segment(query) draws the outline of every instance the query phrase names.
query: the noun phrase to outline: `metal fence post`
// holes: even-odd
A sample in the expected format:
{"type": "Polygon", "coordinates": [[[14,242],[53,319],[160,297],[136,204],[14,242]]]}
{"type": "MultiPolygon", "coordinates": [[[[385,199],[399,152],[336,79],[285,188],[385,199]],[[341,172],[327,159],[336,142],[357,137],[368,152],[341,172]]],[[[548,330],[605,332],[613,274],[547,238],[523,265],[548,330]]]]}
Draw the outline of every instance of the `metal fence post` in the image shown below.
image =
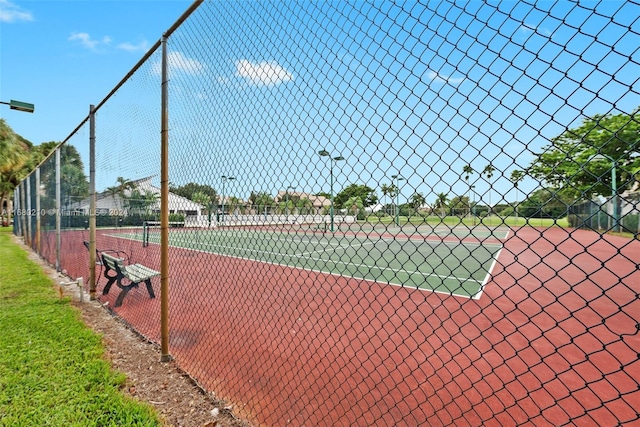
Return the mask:
{"type": "Polygon", "coordinates": [[[61,270],[61,196],[61,179],[60,148],[58,147],[55,152],[55,197],[56,229],[55,233],[56,239],[56,272],[61,270]]]}
{"type": "Polygon", "coordinates": [[[35,192],[36,200],[35,213],[36,217],[35,242],[35,249],[40,256],[42,254],[41,247],[41,241],[40,237],[41,229],[41,209],[40,190],[41,186],[40,181],[40,167],[37,167],[35,173],[35,192]]]}
{"type": "Polygon", "coordinates": [[[95,274],[96,260],[96,243],[95,239],[96,233],[96,206],[95,183],[95,106],[91,103],[89,115],[90,134],[89,143],[89,195],[90,199],[89,218],[89,288],[90,300],[96,300],[96,278],[95,274]]]}
{"type": "Polygon", "coordinates": [[[169,195],[168,152],[168,75],[167,52],[167,39],[164,34],[161,41],[162,51],[162,66],[161,70],[162,74],[161,93],[161,240],[160,244],[161,286],[161,361],[166,362],[172,360],[169,351],[168,297],[169,283],[168,254],[168,230],[169,224],[168,199],[169,195]]]}
{"type": "Polygon", "coordinates": [[[31,222],[32,207],[31,202],[31,182],[30,177],[27,177],[25,181],[26,183],[26,213],[25,215],[27,219],[26,226],[27,224],[26,231],[26,238],[25,242],[31,247],[32,241],[32,236],[33,226],[31,222]]]}

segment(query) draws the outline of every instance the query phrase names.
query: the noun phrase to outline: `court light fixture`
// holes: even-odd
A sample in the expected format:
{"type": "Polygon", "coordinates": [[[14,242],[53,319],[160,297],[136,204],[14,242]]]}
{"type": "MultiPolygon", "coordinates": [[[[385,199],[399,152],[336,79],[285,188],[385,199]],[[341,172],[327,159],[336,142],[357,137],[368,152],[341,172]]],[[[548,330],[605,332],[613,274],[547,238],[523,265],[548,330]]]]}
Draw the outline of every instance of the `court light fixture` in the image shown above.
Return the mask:
{"type": "Polygon", "coordinates": [[[400,226],[399,219],[399,201],[400,185],[400,181],[402,181],[406,179],[404,178],[399,175],[392,175],[391,178],[396,180],[397,181],[396,190],[396,204],[395,211],[396,209],[395,221],[397,226],[400,226]]]}
{"type": "Polygon", "coordinates": [[[35,108],[34,104],[23,102],[22,101],[10,100],[10,102],[6,102],[0,101],[0,105],[1,104],[9,105],[11,109],[19,111],[33,113],[35,108]]]}
{"type": "Polygon", "coordinates": [[[340,156],[333,157],[327,150],[321,150],[317,153],[322,157],[329,157],[330,161],[330,188],[331,186],[330,195],[330,220],[331,222],[330,229],[332,233],[334,230],[334,204],[333,187],[333,183],[334,179],[333,176],[333,172],[334,162],[340,161],[344,161],[345,159],[344,157],[340,156]]]}
{"type": "Polygon", "coordinates": [[[222,203],[220,219],[220,225],[224,225],[225,207],[225,186],[226,182],[231,180],[235,180],[235,177],[227,176],[228,175],[223,175],[221,176],[222,184],[222,203]]]}

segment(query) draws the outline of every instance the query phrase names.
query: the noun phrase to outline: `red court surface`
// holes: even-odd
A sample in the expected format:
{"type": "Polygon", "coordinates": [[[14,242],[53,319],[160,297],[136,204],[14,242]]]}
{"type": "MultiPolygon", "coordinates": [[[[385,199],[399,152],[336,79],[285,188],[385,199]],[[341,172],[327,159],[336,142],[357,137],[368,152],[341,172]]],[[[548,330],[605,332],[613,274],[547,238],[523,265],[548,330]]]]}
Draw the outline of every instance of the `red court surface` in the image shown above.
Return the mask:
{"type": "MultiPolygon", "coordinates": [[[[182,368],[208,390],[233,403],[235,412],[255,425],[274,426],[396,425],[490,425],[614,425],[639,422],[640,383],[640,298],[640,242],[586,231],[527,227],[512,230],[481,298],[474,300],[275,265],[174,248],[170,248],[170,352],[182,368]]],[[[159,297],[151,301],[143,286],[130,292],[123,305],[113,311],[151,340],[159,341],[159,297]]],[[[98,230],[98,248],[127,250],[134,261],[159,270],[159,247],[105,236],[105,230],[98,230]]],[[[88,253],[81,243],[87,232],[64,232],[61,264],[73,276],[87,276],[88,253]]],[[[118,290],[115,286],[110,295],[99,297],[113,306],[118,290]]],[[[159,279],[154,279],[154,288],[159,296],[159,279]]]]}

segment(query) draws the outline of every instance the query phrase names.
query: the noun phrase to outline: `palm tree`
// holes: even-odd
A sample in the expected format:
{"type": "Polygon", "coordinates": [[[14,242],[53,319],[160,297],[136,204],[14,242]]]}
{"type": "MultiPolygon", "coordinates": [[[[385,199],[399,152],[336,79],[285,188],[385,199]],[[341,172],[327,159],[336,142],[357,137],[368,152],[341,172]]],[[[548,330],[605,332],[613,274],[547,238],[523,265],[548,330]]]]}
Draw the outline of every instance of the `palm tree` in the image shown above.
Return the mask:
{"type": "Polygon", "coordinates": [[[296,205],[299,214],[308,214],[311,210],[313,208],[313,204],[311,200],[305,197],[301,197],[297,202],[296,205]]]}
{"type": "MultiPolygon", "coordinates": [[[[116,181],[117,185],[115,186],[116,190],[116,195],[119,196],[118,201],[120,202],[126,200],[126,195],[127,191],[130,191],[136,188],[135,183],[125,178],[121,177],[117,177],[116,181]]],[[[125,207],[121,205],[119,208],[121,209],[125,207]]]]}
{"type": "Polygon", "coordinates": [[[434,204],[434,209],[440,209],[441,211],[441,216],[444,217],[445,215],[445,210],[447,207],[447,203],[449,200],[448,195],[442,192],[438,194],[437,193],[437,198],[434,204]]]}
{"type": "MultiPolygon", "coordinates": [[[[0,119],[0,210],[4,205],[5,199],[9,199],[12,192],[22,179],[31,170],[25,170],[30,157],[28,152],[19,139],[18,135],[7,125],[4,119],[0,119]]],[[[10,218],[11,213],[7,211],[7,216],[10,218]]],[[[2,212],[3,217],[6,214],[2,212]]]]}
{"type": "Polygon", "coordinates": [[[117,185],[106,188],[106,192],[112,197],[116,213],[115,218],[117,228],[118,222],[123,209],[124,208],[123,203],[126,199],[126,192],[129,190],[134,190],[136,187],[135,183],[122,177],[117,177],[116,181],[117,185]]]}
{"type": "Polygon", "coordinates": [[[252,197],[250,197],[250,202],[251,200],[253,206],[256,210],[257,215],[258,214],[263,212],[266,218],[268,208],[272,207],[274,203],[274,198],[269,194],[265,192],[259,192],[257,193],[252,193],[252,197]]]}
{"type": "Polygon", "coordinates": [[[411,197],[410,202],[410,203],[412,207],[413,207],[416,213],[417,216],[418,214],[418,209],[422,206],[426,204],[426,200],[424,196],[420,193],[415,192],[411,197]]]}
{"type": "Polygon", "coordinates": [[[357,218],[359,213],[364,209],[364,205],[362,199],[359,197],[355,196],[350,198],[345,202],[343,206],[347,208],[349,212],[350,213],[351,213],[357,218]]]}
{"type": "Polygon", "coordinates": [[[130,195],[125,197],[129,206],[130,212],[133,214],[144,215],[148,215],[150,212],[150,208],[157,202],[159,198],[159,194],[145,190],[142,194],[139,189],[135,189],[131,191],[130,195]]]}
{"type": "Polygon", "coordinates": [[[519,170],[513,170],[511,173],[510,178],[516,190],[516,200],[514,208],[515,218],[516,218],[516,222],[517,224],[518,216],[518,186],[519,182],[523,180],[524,178],[525,173],[523,171],[519,170]]]}
{"type": "Polygon", "coordinates": [[[483,173],[486,175],[489,182],[489,208],[488,215],[490,215],[492,211],[491,198],[491,189],[492,191],[491,179],[495,170],[495,169],[490,163],[483,168],[483,173]]]}
{"type": "Polygon", "coordinates": [[[229,214],[233,215],[237,214],[237,209],[241,206],[242,202],[239,198],[235,196],[232,196],[227,199],[228,204],[229,214]]]}
{"type": "Polygon", "coordinates": [[[383,197],[386,197],[395,195],[396,190],[396,186],[393,184],[382,184],[381,189],[381,191],[383,195],[383,197]]]}
{"type": "MultiPolygon", "coordinates": [[[[63,164],[60,169],[60,173],[61,177],[60,182],[61,195],[65,203],[65,207],[67,211],[70,211],[73,206],[89,194],[89,186],[83,171],[73,164],[63,164]]],[[[69,225],[71,222],[71,217],[69,216],[67,219],[69,225]]]]}

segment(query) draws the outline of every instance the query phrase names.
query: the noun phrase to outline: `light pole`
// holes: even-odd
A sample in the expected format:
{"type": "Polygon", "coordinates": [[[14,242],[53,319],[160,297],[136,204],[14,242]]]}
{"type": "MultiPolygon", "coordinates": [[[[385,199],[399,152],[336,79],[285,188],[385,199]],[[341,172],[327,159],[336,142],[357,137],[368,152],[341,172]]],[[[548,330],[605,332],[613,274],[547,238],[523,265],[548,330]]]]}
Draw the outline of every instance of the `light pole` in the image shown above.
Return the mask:
{"type": "Polygon", "coordinates": [[[14,100],[10,100],[10,102],[6,102],[0,101],[0,105],[1,104],[9,105],[11,109],[19,111],[33,113],[35,108],[33,104],[28,103],[14,100]]]}
{"type": "Polygon", "coordinates": [[[221,178],[222,182],[222,210],[220,218],[221,219],[220,223],[224,225],[224,220],[225,200],[225,185],[227,181],[233,180],[236,178],[234,177],[227,176],[222,174],[221,178]]]}
{"type": "Polygon", "coordinates": [[[330,163],[330,203],[331,201],[330,210],[330,218],[331,224],[330,229],[332,233],[334,230],[334,207],[333,184],[333,170],[334,162],[341,161],[345,160],[345,158],[341,156],[332,157],[328,151],[324,150],[319,150],[318,154],[323,157],[329,157],[330,163]]]}
{"type": "Polygon", "coordinates": [[[620,230],[618,214],[617,191],[617,177],[616,170],[617,164],[616,160],[612,157],[603,153],[599,153],[592,156],[589,160],[608,160],[612,163],[611,172],[611,189],[612,193],[613,225],[613,230],[619,232],[620,230]]]}
{"type": "Polygon", "coordinates": [[[399,175],[392,175],[391,178],[396,180],[397,181],[396,188],[396,192],[395,221],[397,226],[400,226],[399,221],[399,201],[400,185],[400,181],[404,181],[404,178],[399,175]]]}

